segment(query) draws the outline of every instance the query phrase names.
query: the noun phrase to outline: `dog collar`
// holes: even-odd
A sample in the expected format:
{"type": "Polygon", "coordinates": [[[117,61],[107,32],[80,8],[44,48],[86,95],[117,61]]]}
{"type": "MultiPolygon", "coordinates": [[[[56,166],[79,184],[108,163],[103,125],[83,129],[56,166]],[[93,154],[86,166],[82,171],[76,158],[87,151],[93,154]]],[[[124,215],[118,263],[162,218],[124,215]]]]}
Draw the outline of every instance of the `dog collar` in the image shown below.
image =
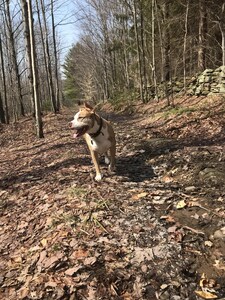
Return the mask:
{"type": "Polygon", "coordinates": [[[97,137],[101,132],[101,130],[103,125],[103,121],[101,117],[100,118],[100,124],[99,128],[96,133],[89,133],[89,135],[93,138],[97,137]]]}

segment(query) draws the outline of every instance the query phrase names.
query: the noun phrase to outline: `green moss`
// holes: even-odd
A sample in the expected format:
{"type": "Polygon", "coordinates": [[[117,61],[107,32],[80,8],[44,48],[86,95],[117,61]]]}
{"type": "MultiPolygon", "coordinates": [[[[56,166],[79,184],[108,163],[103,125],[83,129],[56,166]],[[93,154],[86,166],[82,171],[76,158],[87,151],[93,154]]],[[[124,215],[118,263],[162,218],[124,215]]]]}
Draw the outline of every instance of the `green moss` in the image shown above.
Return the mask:
{"type": "Polygon", "coordinates": [[[188,114],[186,115],[193,113],[191,112],[195,112],[197,109],[193,107],[172,107],[174,108],[169,108],[168,110],[163,113],[163,115],[166,119],[167,118],[174,115],[179,115],[177,116],[184,114],[188,114]]]}

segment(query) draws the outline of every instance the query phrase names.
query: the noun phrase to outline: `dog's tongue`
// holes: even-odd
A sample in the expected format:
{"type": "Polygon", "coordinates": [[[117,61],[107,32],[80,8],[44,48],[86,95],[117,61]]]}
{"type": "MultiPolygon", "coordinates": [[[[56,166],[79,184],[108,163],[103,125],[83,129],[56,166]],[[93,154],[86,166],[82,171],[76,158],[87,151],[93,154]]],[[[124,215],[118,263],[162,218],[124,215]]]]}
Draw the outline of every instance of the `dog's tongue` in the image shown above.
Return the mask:
{"type": "Polygon", "coordinates": [[[74,139],[78,138],[78,132],[77,132],[73,134],[73,138],[76,138],[74,139]]]}

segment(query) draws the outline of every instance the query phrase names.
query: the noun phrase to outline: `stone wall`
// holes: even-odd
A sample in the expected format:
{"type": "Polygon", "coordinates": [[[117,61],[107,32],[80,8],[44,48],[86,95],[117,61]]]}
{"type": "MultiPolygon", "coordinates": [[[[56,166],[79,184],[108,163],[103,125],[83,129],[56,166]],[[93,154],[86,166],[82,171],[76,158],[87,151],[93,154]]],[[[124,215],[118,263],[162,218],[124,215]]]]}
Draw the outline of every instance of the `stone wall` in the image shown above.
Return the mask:
{"type": "MultiPolygon", "coordinates": [[[[214,70],[212,69],[207,69],[200,74],[195,76],[186,78],[187,94],[190,95],[198,95],[196,96],[204,95],[206,96],[210,94],[225,94],[225,66],[221,66],[214,70]]],[[[158,84],[157,86],[158,98],[164,98],[167,91],[168,95],[184,92],[184,84],[183,79],[179,80],[177,78],[173,78],[172,82],[162,83],[158,84]]],[[[154,86],[148,86],[148,93],[149,99],[155,98],[155,90],[154,86]]]]}
{"type": "Polygon", "coordinates": [[[225,66],[222,66],[214,70],[212,69],[207,69],[196,78],[196,82],[192,83],[188,86],[188,91],[190,94],[199,95],[207,95],[211,93],[213,94],[218,93],[225,93],[225,66]]]}

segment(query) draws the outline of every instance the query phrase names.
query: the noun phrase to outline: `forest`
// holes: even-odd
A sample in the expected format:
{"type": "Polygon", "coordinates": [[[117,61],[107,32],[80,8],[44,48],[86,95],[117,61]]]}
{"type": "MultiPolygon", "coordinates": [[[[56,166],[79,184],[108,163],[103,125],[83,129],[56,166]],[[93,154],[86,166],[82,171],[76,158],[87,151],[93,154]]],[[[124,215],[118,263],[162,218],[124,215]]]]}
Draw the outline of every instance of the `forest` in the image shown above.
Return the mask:
{"type": "Polygon", "coordinates": [[[67,0],[0,0],[0,299],[8,300],[178,300],[225,299],[225,36],[225,0],[67,0]],[[103,146],[108,145],[107,138],[116,145],[115,170],[108,168],[102,156],[96,163],[100,165],[101,177],[97,177],[88,147],[83,138],[77,137],[90,129],[86,123],[79,132],[71,129],[71,122],[83,101],[83,123],[88,115],[99,130],[90,132],[91,142],[100,135],[103,146]],[[78,34],[67,50],[66,42],[68,23],[78,34]]]}
{"type": "Polygon", "coordinates": [[[173,84],[177,80],[185,93],[193,77],[207,68],[215,69],[225,64],[225,1],[199,0],[192,1],[184,0],[175,1],[155,0],[150,1],[140,0],[115,0],[106,2],[102,0],[90,0],[77,2],[74,18],[74,26],[79,23],[80,33],[79,40],[70,48],[63,62],[61,57],[62,47],[58,30],[60,23],[55,21],[55,15],[63,4],[59,1],[11,1],[7,0],[0,3],[1,24],[0,28],[0,64],[1,68],[0,77],[0,119],[2,123],[8,123],[14,121],[27,114],[36,114],[38,135],[41,136],[41,111],[50,110],[57,113],[63,103],[72,103],[78,99],[82,99],[96,102],[110,100],[115,103],[127,99],[131,101],[140,100],[144,103],[170,96],[173,84]]]}

